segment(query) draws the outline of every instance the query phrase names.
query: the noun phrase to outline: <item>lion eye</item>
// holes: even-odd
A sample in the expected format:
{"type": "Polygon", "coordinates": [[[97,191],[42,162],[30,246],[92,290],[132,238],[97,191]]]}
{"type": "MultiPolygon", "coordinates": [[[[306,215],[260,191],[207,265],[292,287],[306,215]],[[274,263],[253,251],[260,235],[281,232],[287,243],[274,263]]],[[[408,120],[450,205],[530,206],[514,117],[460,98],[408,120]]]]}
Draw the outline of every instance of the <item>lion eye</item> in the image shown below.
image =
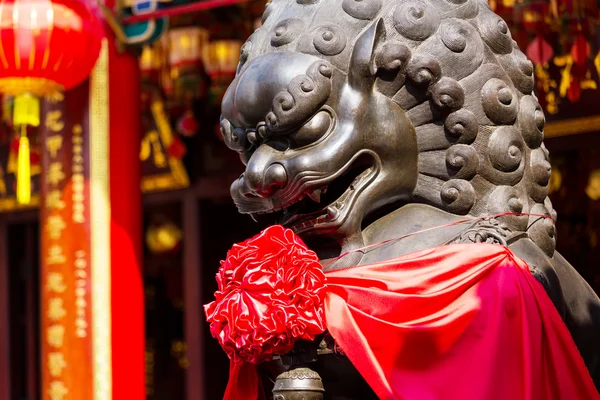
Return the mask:
{"type": "Polygon", "coordinates": [[[295,144],[300,147],[308,145],[315,142],[323,137],[328,131],[332,122],[332,117],[327,111],[320,111],[309,121],[305,124],[295,133],[291,135],[295,144]]]}

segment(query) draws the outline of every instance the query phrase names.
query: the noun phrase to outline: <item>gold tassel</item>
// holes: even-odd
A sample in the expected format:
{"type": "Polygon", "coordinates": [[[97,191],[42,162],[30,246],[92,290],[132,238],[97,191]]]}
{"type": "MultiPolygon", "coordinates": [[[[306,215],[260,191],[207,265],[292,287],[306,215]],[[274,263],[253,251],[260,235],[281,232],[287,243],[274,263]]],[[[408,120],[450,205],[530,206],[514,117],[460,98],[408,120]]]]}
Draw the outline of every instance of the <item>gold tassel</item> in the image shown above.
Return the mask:
{"type": "Polygon", "coordinates": [[[21,125],[21,135],[19,141],[19,145],[17,165],[17,202],[22,205],[29,205],[31,198],[31,174],[29,141],[27,137],[27,130],[26,125],[21,125]]]}
{"type": "Polygon", "coordinates": [[[13,125],[21,127],[21,133],[19,141],[19,147],[17,159],[17,202],[22,205],[28,205],[31,200],[31,177],[30,150],[29,141],[27,137],[27,126],[30,125],[36,127],[40,125],[40,106],[39,99],[27,93],[15,97],[14,101],[13,120],[13,125]]]}

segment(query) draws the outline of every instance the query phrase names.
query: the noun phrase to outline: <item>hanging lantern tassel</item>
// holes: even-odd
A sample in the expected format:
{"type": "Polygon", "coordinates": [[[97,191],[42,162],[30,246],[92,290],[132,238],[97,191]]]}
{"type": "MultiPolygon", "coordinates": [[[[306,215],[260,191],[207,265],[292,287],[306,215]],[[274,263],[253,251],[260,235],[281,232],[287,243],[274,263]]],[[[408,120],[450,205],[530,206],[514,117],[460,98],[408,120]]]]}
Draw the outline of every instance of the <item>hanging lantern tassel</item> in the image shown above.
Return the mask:
{"type": "Polygon", "coordinates": [[[18,126],[21,129],[17,162],[17,202],[22,205],[26,205],[30,203],[31,197],[31,173],[29,140],[27,136],[27,125],[35,127],[40,125],[39,112],[40,108],[38,99],[32,95],[26,94],[15,97],[13,118],[14,120],[14,126],[18,126]]]}
{"type": "Polygon", "coordinates": [[[29,141],[26,135],[26,126],[23,124],[21,136],[19,140],[18,162],[17,167],[17,200],[19,204],[25,205],[29,204],[31,197],[31,181],[30,158],[30,154],[29,141]]]}

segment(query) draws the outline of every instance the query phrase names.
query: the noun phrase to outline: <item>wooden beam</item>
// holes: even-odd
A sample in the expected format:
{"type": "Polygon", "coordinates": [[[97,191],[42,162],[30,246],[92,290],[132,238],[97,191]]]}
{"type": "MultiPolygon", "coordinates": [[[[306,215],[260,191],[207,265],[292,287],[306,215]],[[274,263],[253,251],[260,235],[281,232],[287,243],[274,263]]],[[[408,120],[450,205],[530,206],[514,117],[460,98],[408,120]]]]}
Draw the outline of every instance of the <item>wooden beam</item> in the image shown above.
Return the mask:
{"type": "Polygon", "coordinates": [[[600,115],[595,115],[593,116],[546,123],[544,130],[544,136],[546,139],[551,138],[600,131],[600,115]]]}
{"type": "Polygon", "coordinates": [[[10,333],[9,282],[8,256],[7,225],[3,220],[0,223],[0,400],[11,400],[11,396],[10,363],[11,359],[10,344],[10,333]]]}
{"type": "Polygon", "coordinates": [[[188,191],[183,202],[182,222],[184,237],[183,249],[184,255],[183,276],[185,336],[187,348],[188,367],[186,371],[186,400],[204,400],[204,342],[202,326],[204,312],[202,306],[202,284],[201,280],[202,272],[202,251],[201,246],[202,240],[200,226],[201,222],[200,217],[199,202],[193,191],[188,191]]]}

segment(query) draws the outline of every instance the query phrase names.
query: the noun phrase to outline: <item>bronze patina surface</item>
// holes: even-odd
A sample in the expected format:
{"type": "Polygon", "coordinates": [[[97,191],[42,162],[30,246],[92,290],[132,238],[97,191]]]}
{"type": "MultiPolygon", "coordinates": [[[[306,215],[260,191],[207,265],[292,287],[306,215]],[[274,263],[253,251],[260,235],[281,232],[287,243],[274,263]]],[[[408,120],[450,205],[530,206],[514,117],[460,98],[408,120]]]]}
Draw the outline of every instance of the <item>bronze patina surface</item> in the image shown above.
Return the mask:
{"type": "MultiPolygon", "coordinates": [[[[430,247],[457,242],[488,242],[504,244],[529,264],[534,275],[542,283],[568,327],[598,387],[600,383],[600,300],[573,268],[555,249],[556,235],[553,219],[513,215],[480,220],[475,218],[507,212],[557,216],[547,195],[550,175],[549,155],[543,144],[544,114],[534,94],[533,65],[517,47],[505,22],[491,11],[485,0],[272,0],[266,7],[262,24],[243,46],[238,73],[223,99],[221,128],[226,145],[239,152],[246,171],[230,188],[239,212],[281,223],[295,230],[325,260],[343,252],[433,227],[473,217],[473,222],[429,231],[365,252],[356,252],[329,265],[333,269],[371,263],[430,247]]],[[[322,375],[327,398],[364,399],[374,397],[350,363],[338,354],[319,356],[309,365],[322,375]]],[[[273,380],[286,366],[280,362],[264,368],[273,380]]]]}

